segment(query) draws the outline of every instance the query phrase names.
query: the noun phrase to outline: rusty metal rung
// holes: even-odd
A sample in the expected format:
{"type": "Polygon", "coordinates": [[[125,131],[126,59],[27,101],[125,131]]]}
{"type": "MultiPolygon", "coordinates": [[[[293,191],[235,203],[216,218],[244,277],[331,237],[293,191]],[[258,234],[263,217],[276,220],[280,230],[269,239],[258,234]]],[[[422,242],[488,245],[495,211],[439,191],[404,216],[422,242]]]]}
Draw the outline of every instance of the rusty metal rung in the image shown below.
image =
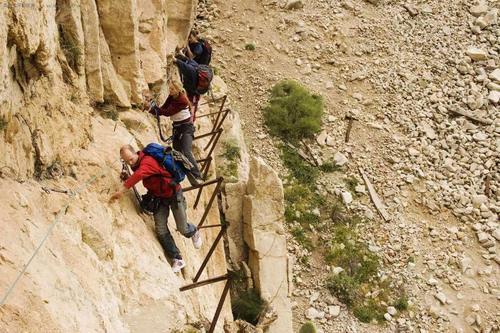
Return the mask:
{"type": "Polygon", "coordinates": [[[213,278],[197,282],[183,286],[179,289],[181,292],[193,289],[218,282],[226,280],[230,277],[228,272],[227,274],[213,278]]]}

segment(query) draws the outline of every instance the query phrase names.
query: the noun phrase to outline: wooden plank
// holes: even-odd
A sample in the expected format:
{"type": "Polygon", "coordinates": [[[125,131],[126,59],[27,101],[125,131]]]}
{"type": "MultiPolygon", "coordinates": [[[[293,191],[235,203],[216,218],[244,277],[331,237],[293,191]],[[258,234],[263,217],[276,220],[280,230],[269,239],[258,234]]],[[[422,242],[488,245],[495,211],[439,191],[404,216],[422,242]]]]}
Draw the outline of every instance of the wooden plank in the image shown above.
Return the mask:
{"type": "Polygon", "coordinates": [[[469,112],[456,109],[448,109],[448,112],[456,115],[463,116],[469,119],[485,125],[489,125],[493,124],[493,121],[488,119],[481,118],[474,115],[469,112]]]}
{"type": "Polygon", "coordinates": [[[385,206],[367,176],[362,168],[360,166],[359,171],[362,176],[369,193],[371,199],[376,208],[382,217],[386,222],[390,220],[390,216],[389,215],[385,209],[385,206]]]}

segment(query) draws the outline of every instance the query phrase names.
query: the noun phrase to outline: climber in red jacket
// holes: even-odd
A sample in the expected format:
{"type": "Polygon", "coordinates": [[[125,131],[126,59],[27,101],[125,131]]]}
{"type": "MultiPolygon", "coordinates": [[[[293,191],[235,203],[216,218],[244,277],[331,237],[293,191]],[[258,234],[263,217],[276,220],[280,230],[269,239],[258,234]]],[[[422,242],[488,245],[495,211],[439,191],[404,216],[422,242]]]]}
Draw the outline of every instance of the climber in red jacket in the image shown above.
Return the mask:
{"type": "Polygon", "coordinates": [[[177,273],[186,265],[168,228],[168,223],[169,210],[172,211],[178,231],[186,237],[191,239],[195,248],[198,249],[202,246],[202,240],[198,230],[193,224],[188,223],[186,212],[186,202],[180,185],[175,183],[173,178],[170,173],[157,162],[153,157],[146,155],[141,151],[137,152],[129,145],[121,146],[120,153],[121,158],[131,167],[134,172],[124,183],[122,189],[114,193],[110,198],[110,202],[120,198],[127,191],[140,181],[142,181],[144,186],[148,191],[148,195],[156,202],[156,208],[154,211],[155,231],[158,239],[168,257],[173,259],[172,270],[177,273]]]}

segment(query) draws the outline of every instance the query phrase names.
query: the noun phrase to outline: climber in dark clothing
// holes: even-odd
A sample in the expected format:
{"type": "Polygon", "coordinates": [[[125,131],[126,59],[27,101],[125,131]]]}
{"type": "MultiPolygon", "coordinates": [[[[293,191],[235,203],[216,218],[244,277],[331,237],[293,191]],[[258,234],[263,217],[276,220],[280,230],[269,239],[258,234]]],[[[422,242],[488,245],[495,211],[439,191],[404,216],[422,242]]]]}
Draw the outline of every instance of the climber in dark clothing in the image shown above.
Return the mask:
{"type": "Polygon", "coordinates": [[[180,83],[170,79],[169,84],[169,95],[164,104],[160,107],[154,106],[149,109],[149,112],[154,115],[157,113],[162,116],[166,116],[170,118],[173,123],[173,131],[172,140],[173,148],[186,156],[193,166],[192,172],[187,173],[188,180],[190,181],[191,185],[195,186],[202,182],[201,175],[198,165],[192,151],[192,145],[195,130],[190,109],[191,109],[191,105],[180,83]]]}
{"type": "Polygon", "coordinates": [[[197,69],[198,65],[195,61],[188,58],[181,54],[177,54],[174,62],[178,67],[181,78],[182,83],[191,103],[196,99],[199,99],[199,94],[197,93],[198,75],[197,69]]]}
{"type": "Polygon", "coordinates": [[[193,30],[189,36],[188,42],[188,46],[186,49],[186,55],[191,59],[197,62],[198,64],[209,65],[211,61],[212,52],[212,48],[206,39],[199,38],[197,32],[193,30]]]}

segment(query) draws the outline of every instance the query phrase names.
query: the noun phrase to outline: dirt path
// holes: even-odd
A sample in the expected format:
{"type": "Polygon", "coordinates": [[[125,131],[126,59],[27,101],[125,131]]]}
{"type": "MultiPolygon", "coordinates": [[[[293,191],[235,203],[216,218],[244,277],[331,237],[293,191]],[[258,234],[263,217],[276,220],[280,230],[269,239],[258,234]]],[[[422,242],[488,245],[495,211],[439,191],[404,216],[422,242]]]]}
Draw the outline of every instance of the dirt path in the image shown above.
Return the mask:
{"type": "MultiPolygon", "coordinates": [[[[480,195],[485,174],[493,175],[493,189],[498,187],[498,149],[493,149],[500,132],[497,124],[483,130],[491,141],[478,146],[468,138],[483,132],[481,128],[464,120],[453,121],[442,108],[462,103],[475,93],[470,78],[461,76],[461,66],[473,66],[461,62],[469,45],[499,50],[493,41],[498,34],[493,27],[479,35],[471,34],[469,23],[474,19],[469,13],[473,1],[442,2],[432,1],[415,6],[418,13],[415,17],[397,1],[386,1],[378,7],[360,0],[334,2],[314,0],[305,2],[304,8],[294,11],[284,10],[274,1],[206,1],[213,14],[206,32],[215,43],[214,65],[228,84],[233,107],[240,113],[247,143],[253,153],[262,156],[273,166],[283,171],[278,153],[262,122],[261,109],[266,102],[269,89],[278,81],[289,78],[296,79],[322,95],[326,100],[325,131],[333,140],[332,146],[320,146],[314,143],[312,149],[326,160],[339,151],[348,156],[350,165],[346,174],[323,179],[324,188],[341,188],[340,179],[349,176],[359,177],[356,166],[364,166],[388,208],[393,220],[387,224],[381,221],[366,195],[359,197],[353,205],[354,210],[369,211],[374,217],[365,230],[365,241],[378,251],[395,283],[408,289],[411,303],[410,312],[384,326],[360,324],[343,306],[339,317],[318,320],[324,332],[391,332],[395,330],[417,332],[498,332],[500,313],[499,290],[498,241],[493,240],[494,247],[484,248],[477,241],[477,228],[493,235],[498,228],[498,192],[490,197],[489,206],[468,216],[462,215],[474,194],[480,195]],[[485,150],[470,158],[491,166],[478,173],[468,168],[472,162],[464,162],[465,154],[459,147],[467,147],[470,153],[485,150]],[[347,124],[345,114],[355,113],[359,120],[354,123],[350,144],[343,143],[347,124]],[[256,45],[255,51],[245,50],[247,44],[256,45]],[[433,160],[426,151],[439,152],[433,160]]],[[[319,308],[340,303],[329,295],[322,282],[328,274],[321,256],[314,254],[308,268],[296,266],[299,290],[294,293],[294,316],[296,327],[305,321],[304,311],[311,306],[319,308]],[[316,292],[320,293],[319,301],[310,299],[316,292]]],[[[487,101],[474,112],[498,122],[498,108],[487,101]]],[[[499,65],[498,53],[493,53],[484,69],[490,72],[499,65]]],[[[490,10],[499,4],[490,3],[490,10]]]]}

